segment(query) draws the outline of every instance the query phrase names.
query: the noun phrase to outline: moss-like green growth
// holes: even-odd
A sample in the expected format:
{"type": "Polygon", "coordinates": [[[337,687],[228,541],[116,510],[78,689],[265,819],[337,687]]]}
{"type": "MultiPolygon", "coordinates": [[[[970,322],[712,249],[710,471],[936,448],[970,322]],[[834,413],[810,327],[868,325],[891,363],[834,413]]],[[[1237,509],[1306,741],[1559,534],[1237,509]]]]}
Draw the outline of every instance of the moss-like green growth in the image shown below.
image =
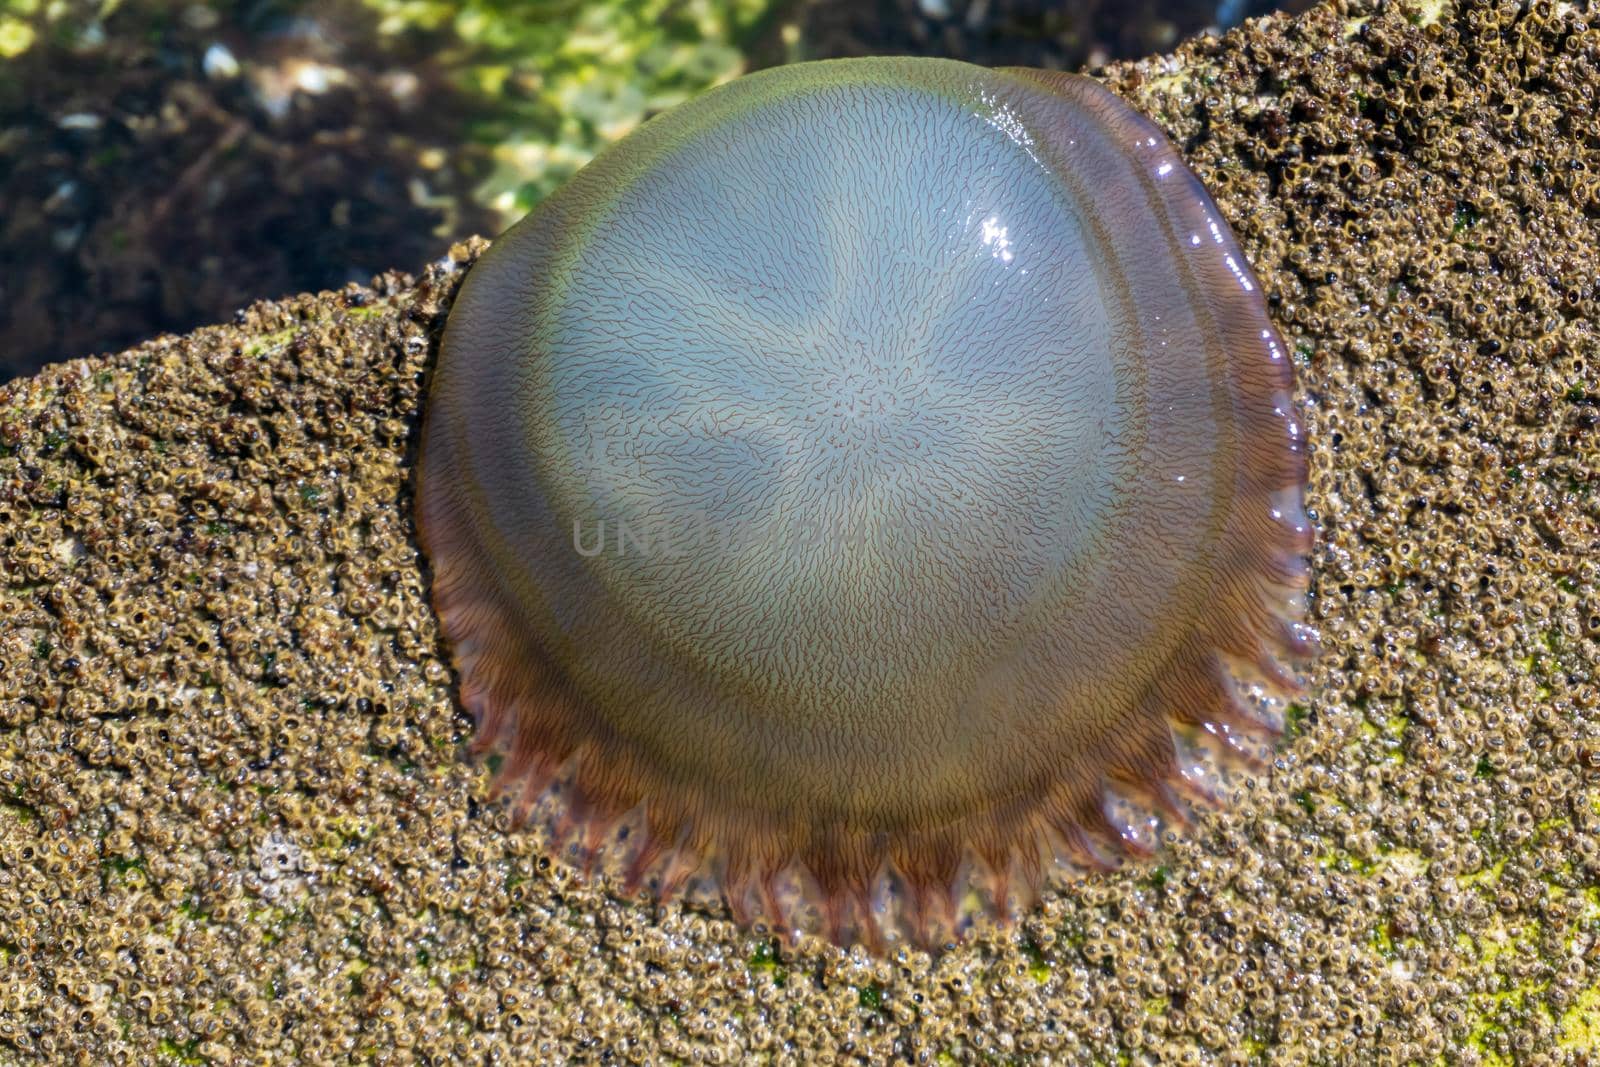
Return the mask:
{"type": "Polygon", "coordinates": [[[1313,564],[1322,647],[1281,756],[1156,863],[1079,877],[1051,895],[1015,937],[981,932],[962,950],[873,961],[806,940],[768,952],[716,910],[633,904],[551,856],[486,795],[487,772],[458,754],[473,725],[457,703],[409,525],[410,450],[431,345],[474,244],[415,280],[389,275],[365,295],[374,313],[354,322],[339,295],[256,305],[235,324],[48,371],[0,388],[0,871],[1,1061],[177,1061],[184,1056],[319,1062],[384,1049],[441,1062],[541,1055],[574,1062],[610,1047],[655,1062],[924,1058],[940,1062],[1205,1062],[1335,1048],[1340,1058],[1425,1064],[1595,1058],[1600,968],[1589,949],[1600,930],[1600,793],[1591,782],[1600,718],[1588,688],[1600,669],[1595,497],[1568,488],[1600,481],[1577,385],[1594,380],[1600,146],[1572,135],[1573,103],[1600,93],[1600,34],[1559,5],[1325,5],[1296,21],[1271,20],[1106,77],[1177,137],[1239,235],[1301,363],[1320,542],[1313,564]],[[298,485],[340,486],[305,508],[298,485]],[[240,427],[236,396],[262,400],[240,427]],[[1454,234],[1460,202],[1481,218],[1454,234]]]}
{"type": "Polygon", "coordinates": [[[450,30],[457,45],[453,67],[463,89],[496,103],[473,131],[473,137],[492,148],[496,166],[478,191],[510,223],[562,183],[601,148],[624,135],[650,115],[744,71],[743,47],[764,27],[767,16],[779,6],[772,0],[606,0],[578,4],[554,0],[472,0],[463,4],[441,0],[363,0],[382,16],[383,33],[450,30]]]}

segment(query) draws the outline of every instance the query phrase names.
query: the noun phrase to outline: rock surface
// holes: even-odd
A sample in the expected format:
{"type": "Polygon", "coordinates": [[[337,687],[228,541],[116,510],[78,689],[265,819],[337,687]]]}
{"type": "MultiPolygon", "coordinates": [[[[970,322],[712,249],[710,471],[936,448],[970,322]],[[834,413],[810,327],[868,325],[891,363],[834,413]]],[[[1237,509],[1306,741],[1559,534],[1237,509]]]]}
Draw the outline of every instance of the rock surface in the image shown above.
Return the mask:
{"type": "Polygon", "coordinates": [[[1299,363],[1318,524],[1313,610],[1326,646],[1278,761],[1153,865],[1069,882],[1011,934],[983,934],[956,952],[873,961],[808,940],[792,950],[741,933],[720,915],[620,901],[553,864],[486,799],[486,771],[460,759],[471,726],[455,705],[411,524],[411,474],[423,378],[461,272],[482,245],[465,245],[421,276],[252,307],[234,323],[47,370],[0,393],[0,1057],[66,1062],[829,1062],[1045,1060],[1066,1063],[1588,1063],[1600,1049],[1600,386],[1600,136],[1600,35],[1568,4],[1343,4],[1185,45],[1175,56],[1111,69],[1111,84],[1171,131],[1235,225],[1299,363]]]}

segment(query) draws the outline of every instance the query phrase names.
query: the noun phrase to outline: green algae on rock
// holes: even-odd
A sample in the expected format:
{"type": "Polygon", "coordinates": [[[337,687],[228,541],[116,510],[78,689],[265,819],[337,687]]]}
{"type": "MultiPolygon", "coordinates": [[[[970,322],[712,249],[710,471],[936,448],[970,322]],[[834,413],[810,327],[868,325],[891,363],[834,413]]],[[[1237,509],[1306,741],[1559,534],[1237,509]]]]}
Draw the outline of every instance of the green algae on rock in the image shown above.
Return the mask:
{"type": "Polygon", "coordinates": [[[1233,225],[1299,358],[1322,543],[1313,558],[1314,614],[1325,645],[1286,749],[1222,817],[1204,818],[1159,868],[1065,884],[1011,935],[988,934],[935,960],[914,950],[878,962],[810,940],[790,949],[750,938],[717,913],[626,904],[546,863],[458,758],[471,726],[455,708],[408,516],[420,380],[470,246],[419,279],[253,307],[236,324],[56,368],[0,392],[0,1059],[55,1062],[470,1061],[1038,1062],[1575,1064],[1594,1061],[1600,925],[1600,393],[1596,248],[1600,247],[1600,150],[1579,123],[1600,97],[1600,34],[1571,6],[1422,7],[1342,4],[1187,45],[1173,57],[1108,70],[1113,86],[1170,131],[1233,225]]]}

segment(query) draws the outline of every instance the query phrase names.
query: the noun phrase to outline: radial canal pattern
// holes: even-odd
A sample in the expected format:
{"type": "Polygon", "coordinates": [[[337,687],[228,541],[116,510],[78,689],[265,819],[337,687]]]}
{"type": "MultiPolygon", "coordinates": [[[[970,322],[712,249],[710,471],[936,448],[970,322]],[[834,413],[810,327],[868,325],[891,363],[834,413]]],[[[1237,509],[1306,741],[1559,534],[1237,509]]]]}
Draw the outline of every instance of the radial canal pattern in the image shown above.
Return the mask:
{"type": "Polygon", "coordinates": [[[667,895],[687,885],[721,893],[740,919],[879,947],[902,937],[934,945],[962,935],[979,899],[998,917],[1029,903],[1062,859],[1099,865],[1155,844],[1158,821],[1181,820],[1221,752],[1271,742],[1271,698],[1295,685],[1283,664],[1312,650],[1299,618],[1310,532],[1302,506],[1305,465],[1286,358],[1253,275],[1209,196],[1155,126],[1088,78],[921,58],[801,63],[739,79],[658,117],[601,156],[496,243],[471,271],[451,314],[428,403],[419,478],[420,526],[479,749],[502,753],[497,783],[572,861],[667,895]]]}

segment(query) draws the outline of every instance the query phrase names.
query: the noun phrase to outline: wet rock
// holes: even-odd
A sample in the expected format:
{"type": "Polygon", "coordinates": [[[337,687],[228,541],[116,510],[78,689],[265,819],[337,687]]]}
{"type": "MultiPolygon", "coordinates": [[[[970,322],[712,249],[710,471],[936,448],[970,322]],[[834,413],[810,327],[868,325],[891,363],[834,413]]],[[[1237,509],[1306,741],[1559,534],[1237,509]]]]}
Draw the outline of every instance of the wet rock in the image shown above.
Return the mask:
{"type": "Polygon", "coordinates": [[[1600,146],[1587,123],[1600,93],[1600,35],[1568,4],[1328,5],[1108,72],[1112,84],[1171,131],[1235,225],[1298,361],[1319,526],[1312,609],[1325,643],[1279,759],[1154,864],[1066,883],[1012,935],[985,934],[957,952],[875,961],[809,941],[791,949],[739,931],[721,914],[619,901],[549,859],[486,798],[486,771],[460,758],[471,725],[455,706],[411,526],[411,474],[423,377],[473,242],[420,275],[253,306],[233,323],[54,368],[0,391],[0,1048],[52,1062],[304,1060],[552,1062],[985,1060],[1213,1063],[1581,1063],[1600,1043],[1600,688],[1600,342],[1600,146]]]}

